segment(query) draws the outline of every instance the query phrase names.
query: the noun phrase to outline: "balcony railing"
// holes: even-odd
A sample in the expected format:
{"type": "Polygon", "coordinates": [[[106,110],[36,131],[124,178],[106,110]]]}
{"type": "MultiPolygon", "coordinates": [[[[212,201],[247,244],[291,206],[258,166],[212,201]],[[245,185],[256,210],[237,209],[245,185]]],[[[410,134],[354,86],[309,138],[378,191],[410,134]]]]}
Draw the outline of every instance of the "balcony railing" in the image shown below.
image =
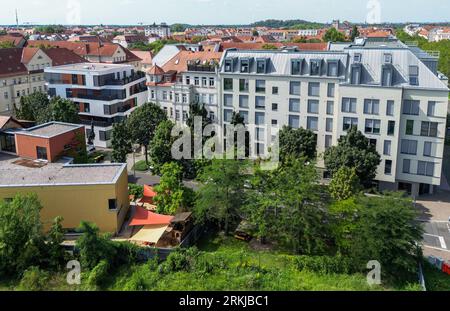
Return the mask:
{"type": "Polygon", "coordinates": [[[145,74],[140,72],[138,72],[132,76],[124,78],[125,79],[118,79],[108,80],[104,82],[104,85],[114,85],[112,86],[121,85],[125,85],[143,78],[145,77],[145,74]]]}
{"type": "Polygon", "coordinates": [[[103,101],[109,101],[125,99],[125,97],[117,95],[92,95],[82,94],[79,94],[70,96],[67,97],[74,98],[85,99],[103,101]]]}
{"type": "Polygon", "coordinates": [[[216,66],[214,65],[198,65],[188,64],[187,67],[188,67],[188,71],[208,72],[215,72],[216,66]]]}
{"type": "Polygon", "coordinates": [[[86,119],[82,119],[81,118],[80,123],[84,125],[89,125],[89,126],[93,123],[94,126],[103,127],[108,127],[112,126],[112,122],[98,121],[95,120],[93,121],[86,119]]]}

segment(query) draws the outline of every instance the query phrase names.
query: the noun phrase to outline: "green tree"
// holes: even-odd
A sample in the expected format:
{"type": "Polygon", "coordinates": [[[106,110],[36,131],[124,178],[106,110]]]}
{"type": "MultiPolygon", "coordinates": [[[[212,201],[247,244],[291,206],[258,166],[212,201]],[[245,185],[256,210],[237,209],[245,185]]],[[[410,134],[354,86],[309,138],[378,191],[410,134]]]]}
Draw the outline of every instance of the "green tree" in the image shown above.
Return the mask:
{"type": "Polygon", "coordinates": [[[358,36],[359,38],[360,33],[358,29],[357,25],[353,25],[351,35],[351,39],[352,43],[358,36]]]}
{"type": "Polygon", "coordinates": [[[129,134],[133,142],[145,147],[145,156],[146,164],[149,165],[148,154],[148,147],[150,143],[153,138],[156,129],[161,122],[167,120],[167,115],[157,104],[153,103],[145,103],[145,104],[137,108],[130,115],[127,121],[129,134]]]}
{"type": "Polygon", "coordinates": [[[9,41],[2,41],[4,42],[0,42],[0,49],[13,48],[15,48],[15,46],[13,42],[9,41]]]}
{"type": "Polygon", "coordinates": [[[287,159],[291,157],[305,157],[309,160],[313,160],[316,156],[316,152],[317,140],[316,135],[312,131],[302,128],[295,129],[289,126],[284,126],[279,133],[279,139],[280,159],[283,163],[287,159]]]}
{"type": "Polygon", "coordinates": [[[362,206],[356,202],[355,197],[347,199],[333,202],[330,206],[329,211],[331,218],[330,228],[336,245],[338,249],[338,252],[342,253],[343,252],[347,254],[350,247],[352,243],[352,238],[355,234],[355,231],[358,225],[357,222],[362,206]]]}
{"type": "Polygon", "coordinates": [[[324,33],[323,40],[326,42],[346,42],[345,35],[333,27],[329,29],[328,29],[325,34],[324,33]]]}
{"type": "Polygon", "coordinates": [[[62,98],[58,96],[54,97],[50,101],[50,120],[47,121],[56,121],[70,123],[79,123],[80,120],[77,109],[74,103],[70,100],[62,98]]]}
{"type": "Polygon", "coordinates": [[[15,107],[15,111],[17,118],[25,120],[34,121],[41,123],[45,122],[49,117],[48,115],[49,111],[50,102],[47,95],[41,92],[35,92],[27,96],[20,97],[20,107],[15,107]]]}
{"type": "Polygon", "coordinates": [[[112,154],[112,158],[113,162],[120,163],[127,163],[127,156],[132,150],[132,146],[130,138],[128,132],[128,128],[126,122],[122,121],[114,124],[113,127],[111,144],[113,149],[112,154]]]}
{"type": "Polygon", "coordinates": [[[339,168],[337,172],[333,175],[333,177],[329,186],[329,190],[331,195],[334,199],[339,201],[342,200],[346,200],[356,195],[361,187],[359,183],[359,177],[357,176],[355,168],[349,168],[344,166],[339,168]]]}
{"type": "Polygon", "coordinates": [[[214,222],[218,224],[224,229],[225,233],[229,233],[231,224],[240,219],[241,207],[245,199],[244,185],[247,178],[247,173],[248,163],[244,161],[233,160],[213,159],[211,164],[205,167],[199,179],[203,183],[198,191],[196,204],[194,208],[194,213],[199,222],[214,222]]]}
{"type": "Polygon", "coordinates": [[[24,272],[21,280],[19,284],[17,289],[21,291],[45,291],[48,287],[48,283],[50,279],[50,273],[43,271],[36,266],[31,266],[24,272]]]}
{"type": "Polygon", "coordinates": [[[17,275],[21,273],[30,266],[38,265],[41,257],[41,251],[43,242],[42,225],[40,221],[40,213],[42,206],[36,194],[19,195],[18,193],[11,202],[0,202],[0,274],[10,275],[17,275]]]}
{"type": "Polygon", "coordinates": [[[186,30],[187,26],[188,25],[182,24],[176,23],[178,24],[175,24],[171,25],[171,32],[184,32],[186,30]]]}
{"type": "Polygon", "coordinates": [[[169,215],[173,215],[180,211],[186,211],[192,206],[193,200],[193,193],[191,189],[187,188],[183,185],[183,171],[181,166],[177,163],[171,162],[163,165],[161,172],[162,174],[159,185],[155,186],[155,191],[158,193],[154,200],[158,208],[158,213],[169,215]]]}
{"type": "Polygon", "coordinates": [[[345,136],[340,139],[338,145],[327,149],[324,155],[325,167],[334,175],[342,167],[355,168],[357,174],[361,185],[367,187],[371,186],[371,182],[375,178],[377,168],[381,161],[381,157],[377,152],[375,146],[369,143],[369,141],[356,127],[352,127],[345,136]]]}
{"type": "Polygon", "coordinates": [[[276,45],[275,47],[275,45],[266,43],[267,44],[263,44],[262,47],[262,49],[267,50],[276,50],[278,49],[276,45]]]}
{"type": "Polygon", "coordinates": [[[154,136],[150,145],[150,151],[149,151],[151,162],[152,172],[156,174],[161,174],[161,171],[164,164],[174,161],[171,150],[175,137],[171,137],[172,130],[175,125],[171,120],[167,120],[160,123],[157,128],[154,136]]]}
{"type": "Polygon", "coordinates": [[[48,261],[48,265],[56,270],[60,269],[63,266],[65,257],[66,257],[66,253],[64,249],[61,245],[64,240],[64,235],[65,233],[62,225],[63,217],[58,217],[54,219],[54,220],[51,228],[47,236],[46,251],[48,255],[46,256],[48,261]]]}

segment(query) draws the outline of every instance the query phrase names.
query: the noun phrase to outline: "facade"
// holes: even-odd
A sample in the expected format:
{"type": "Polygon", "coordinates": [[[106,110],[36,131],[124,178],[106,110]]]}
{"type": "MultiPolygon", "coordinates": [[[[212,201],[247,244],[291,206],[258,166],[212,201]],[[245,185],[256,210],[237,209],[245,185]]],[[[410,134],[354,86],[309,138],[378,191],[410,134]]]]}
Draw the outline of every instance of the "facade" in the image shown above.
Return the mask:
{"type": "MultiPolygon", "coordinates": [[[[411,48],[395,40],[366,39],[343,48],[339,51],[316,52],[306,51],[245,51],[229,50],[224,53],[220,66],[220,124],[226,124],[230,122],[233,111],[238,112],[243,116],[250,129],[251,145],[257,153],[270,147],[274,134],[284,125],[307,128],[317,133],[317,149],[319,156],[329,147],[338,143],[338,139],[351,127],[355,126],[368,137],[382,158],[376,177],[380,188],[393,190],[404,189],[414,194],[432,192],[434,187],[440,185],[448,99],[447,81],[436,70],[437,58],[431,56],[415,47],[411,48]],[[271,132],[265,132],[263,128],[272,128],[271,132]]],[[[319,158],[318,167],[324,169],[324,163],[319,158]]]]}
{"type": "Polygon", "coordinates": [[[144,74],[139,71],[135,71],[134,67],[130,65],[122,65],[98,63],[84,63],[80,64],[45,68],[45,78],[50,96],[58,96],[72,100],[77,105],[82,124],[86,127],[86,137],[90,137],[93,129],[96,137],[93,142],[95,146],[107,148],[111,146],[112,127],[115,122],[119,122],[128,116],[137,106],[141,105],[147,101],[147,89],[145,85],[146,79],[144,74]]]}
{"type": "Polygon", "coordinates": [[[34,92],[45,92],[44,68],[57,65],[83,62],[83,59],[75,54],[65,49],[50,49],[28,48],[12,48],[10,49],[0,49],[0,115],[9,115],[13,114],[14,105],[19,106],[21,97],[28,95],[34,92]]]}
{"type": "Polygon", "coordinates": [[[166,23],[162,23],[158,25],[154,23],[153,25],[150,25],[145,28],[145,35],[147,36],[156,35],[163,39],[171,36],[171,32],[170,27],[166,23]]]}
{"type": "Polygon", "coordinates": [[[438,27],[431,29],[428,33],[428,40],[431,42],[437,42],[443,40],[450,40],[450,27],[438,27]]]}

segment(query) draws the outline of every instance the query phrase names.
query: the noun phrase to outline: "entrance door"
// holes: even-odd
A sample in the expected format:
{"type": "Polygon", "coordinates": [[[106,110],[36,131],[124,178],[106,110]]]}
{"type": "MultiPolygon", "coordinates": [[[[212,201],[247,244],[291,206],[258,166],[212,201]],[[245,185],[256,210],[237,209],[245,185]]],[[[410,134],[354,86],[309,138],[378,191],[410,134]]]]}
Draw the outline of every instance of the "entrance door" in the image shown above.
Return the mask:
{"type": "Polygon", "coordinates": [[[419,189],[419,195],[429,194],[430,192],[430,185],[428,184],[422,184],[421,182],[419,189]]]}
{"type": "Polygon", "coordinates": [[[37,146],[36,148],[37,154],[37,159],[44,160],[48,160],[47,155],[47,149],[45,147],[41,147],[37,146]]]}

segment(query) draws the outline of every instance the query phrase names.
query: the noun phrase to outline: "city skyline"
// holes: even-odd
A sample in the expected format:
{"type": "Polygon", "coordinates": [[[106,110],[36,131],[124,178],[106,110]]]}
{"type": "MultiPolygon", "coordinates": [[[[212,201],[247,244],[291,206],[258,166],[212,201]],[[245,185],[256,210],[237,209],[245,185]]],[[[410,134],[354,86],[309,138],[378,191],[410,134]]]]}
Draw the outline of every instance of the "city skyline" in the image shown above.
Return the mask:
{"type": "Polygon", "coordinates": [[[17,22],[15,14],[17,8],[19,19],[19,24],[34,24],[95,25],[102,24],[125,25],[147,24],[165,22],[169,24],[178,23],[183,23],[195,25],[246,25],[257,21],[269,19],[299,19],[314,22],[328,23],[335,19],[347,20],[359,23],[370,22],[392,23],[413,22],[448,22],[448,2],[444,0],[428,0],[425,6],[423,1],[415,0],[409,1],[407,7],[404,1],[390,2],[386,0],[349,0],[344,2],[340,0],[319,0],[312,2],[301,0],[296,1],[286,0],[280,0],[276,3],[266,0],[255,1],[252,6],[242,6],[242,1],[232,0],[187,0],[182,2],[175,0],[168,0],[164,2],[137,0],[117,0],[113,1],[99,0],[69,0],[65,1],[47,0],[35,0],[31,1],[9,2],[2,5],[3,9],[0,13],[0,24],[13,25],[17,22]],[[36,14],[36,12],[47,12],[44,14],[36,14]],[[96,15],[101,11],[101,18],[96,15]],[[199,16],[198,11],[204,12],[199,16]]]}

